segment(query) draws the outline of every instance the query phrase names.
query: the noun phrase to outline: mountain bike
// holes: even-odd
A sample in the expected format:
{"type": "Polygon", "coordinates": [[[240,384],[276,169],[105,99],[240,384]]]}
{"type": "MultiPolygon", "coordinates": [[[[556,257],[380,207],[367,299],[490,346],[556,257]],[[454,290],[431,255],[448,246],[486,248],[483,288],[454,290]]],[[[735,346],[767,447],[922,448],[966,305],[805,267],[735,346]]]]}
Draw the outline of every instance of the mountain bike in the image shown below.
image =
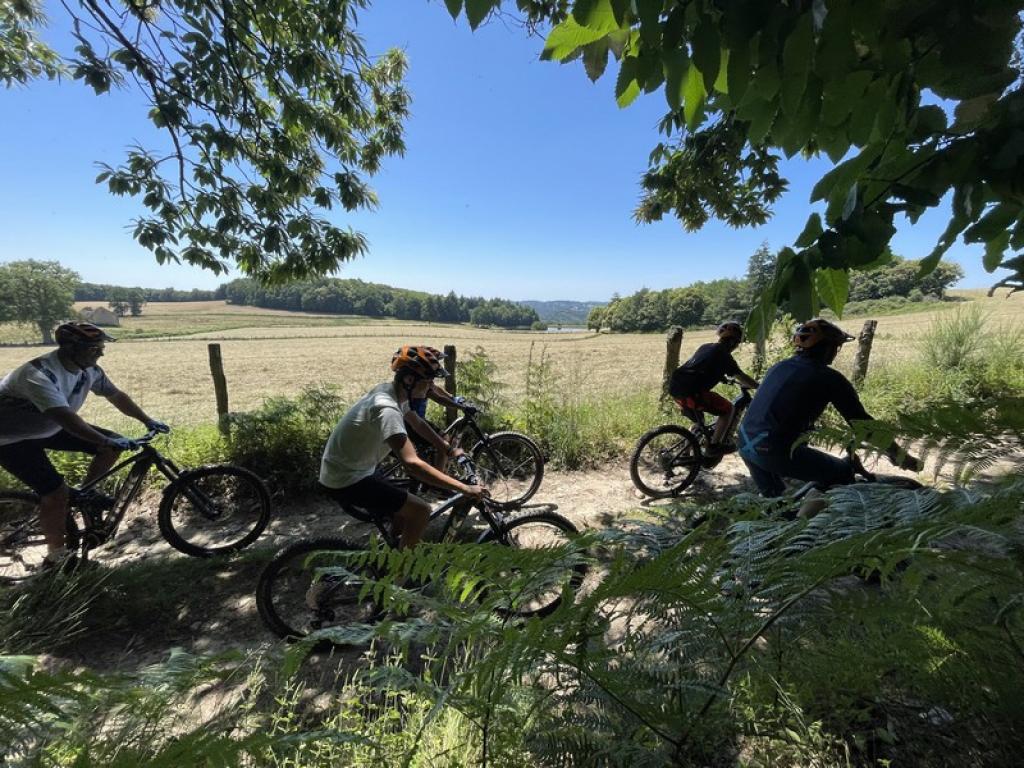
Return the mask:
{"type": "MultiPolygon", "coordinates": [[[[270,496],[258,475],[240,467],[221,465],[182,470],[150,444],[157,435],[154,430],[132,441],[136,452],[87,484],[71,490],[66,536],[68,549],[86,561],[90,552],[113,538],[131,504],[141,492],[150,469],[155,467],[169,482],[163,491],[157,515],[160,533],[172,547],[190,556],[206,557],[240,550],[255,541],[267,525],[270,515],[270,496]],[[112,498],[97,492],[98,488],[127,467],[127,471],[117,485],[112,498]]],[[[0,491],[0,581],[15,581],[30,576],[39,570],[46,552],[39,516],[39,495],[30,492],[0,491]]]]}
{"type": "MultiPolygon", "coordinates": [[[[475,419],[480,409],[457,397],[462,415],[445,428],[432,425],[439,434],[448,439],[453,448],[473,444],[466,452],[473,462],[479,481],[489,489],[493,503],[506,508],[513,508],[529,500],[537,491],[543,478],[545,460],[539,446],[527,436],[513,431],[502,431],[491,434],[484,431],[475,419]]],[[[401,463],[392,455],[381,463],[378,471],[391,480],[403,478],[404,474],[401,463]]],[[[418,454],[429,463],[433,463],[433,447],[421,440],[416,435],[410,435],[417,447],[418,454]]]]}
{"type": "MultiPolygon", "coordinates": [[[[317,630],[356,624],[377,623],[383,616],[383,609],[370,595],[366,586],[382,575],[371,566],[360,564],[359,553],[365,553],[369,547],[337,536],[300,541],[289,545],[273,558],[260,575],[256,591],[256,602],[259,614],[267,627],[282,639],[297,640],[317,630]]],[[[539,510],[516,514],[488,498],[475,502],[459,493],[434,507],[430,516],[431,522],[447,515],[440,540],[446,542],[457,541],[471,510],[475,509],[486,528],[475,540],[476,545],[489,543],[525,549],[537,549],[567,543],[579,532],[567,518],[554,512],[554,505],[537,505],[539,510]]],[[[535,574],[528,592],[501,596],[499,613],[510,618],[544,617],[556,610],[565,595],[576,593],[586,573],[586,563],[570,559],[555,563],[547,572],[535,574]]],[[[389,524],[369,515],[359,508],[343,505],[344,511],[359,520],[374,523],[381,541],[386,547],[397,548],[399,543],[389,524]]],[[[328,640],[323,645],[342,645],[328,640]]]]}
{"type": "MultiPolygon", "coordinates": [[[[714,434],[714,423],[706,420],[704,412],[680,406],[681,413],[693,422],[692,430],[676,424],[662,425],[644,434],[637,443],[630,460],[630,476],[635,487],[647,496],[654,498],[667,498],[676,496],[692,484],[702,469],[713,469],[723,458],[721,454],[708,455],[707,451],[714,434]]],[[[731,439],[742,416],[752,399],[751,390],[741,386],[739,395],[732,401],[733,415],[724,436],[725,442],[731,439]]]]}

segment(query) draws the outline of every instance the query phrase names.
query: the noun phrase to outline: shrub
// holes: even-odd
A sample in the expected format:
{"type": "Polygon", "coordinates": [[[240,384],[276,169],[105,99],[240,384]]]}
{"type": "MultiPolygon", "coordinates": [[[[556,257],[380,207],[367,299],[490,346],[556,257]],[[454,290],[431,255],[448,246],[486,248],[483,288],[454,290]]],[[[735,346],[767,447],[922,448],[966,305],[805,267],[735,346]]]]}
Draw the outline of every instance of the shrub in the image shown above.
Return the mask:
{"type": "Polygon", "coordinates": [[[345,410],[345,404],[335,392],[324,386],[307,387],[297,398],[270,397],[258,410],[250,413],[232,414],[229,418],[231,434],[228,455],[230,461],[252,470],[263,478],[272,492],[289,494],[314,490],[316,486],[322,452],[331,431],[345,410]]]}
{"type": "Polygon", "coordinates": [[[925,362],[933,368],[942,371],[949,371],[973,367],[979,363],[984,352],[986,315],[979,306],[972,304],[952,311],[940,314],[934,319],[927,333],[921,341],[921,348],[925,362]]]}

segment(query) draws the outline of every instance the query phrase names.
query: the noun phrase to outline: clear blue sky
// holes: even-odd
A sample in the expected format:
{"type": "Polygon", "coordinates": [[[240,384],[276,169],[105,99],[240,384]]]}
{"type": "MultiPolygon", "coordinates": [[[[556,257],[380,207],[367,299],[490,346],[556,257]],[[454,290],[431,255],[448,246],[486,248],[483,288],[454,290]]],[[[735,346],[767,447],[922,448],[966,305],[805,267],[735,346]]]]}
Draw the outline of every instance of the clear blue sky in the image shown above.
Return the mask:
{"type": "MultiPolygon", "coordinates": [[[[578,63],[560,65],[537,60],[543,41],[498,20],[472,33],[464,19],[453,23],[440,0],[380,0],[361,17],[360,28],[372,53],[397,45],[406,50],[410,63],[408,86],[413,96],[405,158],[391,158],[372,183],[382,200],[378,211],[335,216],[368,236],[370,255],[345,265],[338,275],[422,290],[523,299],[607,300],[614,291],[624,295],[643,287],[658,289],[743,273],[748,256],[765,240],[773,249],[792,243],[809,214],[809,190],[828,164],[795,159],[782,165],[791,186],[768,225],[736,231],[714,221],[697,233],[686,233],[674,219],[651,225],[635,225],[631,219],[648,153],[658,140],[656,125],[666,108],[660,91],[620,111],[613,98],[614,70],[592,85],[578,63]]],[[[132,200],[115,198],[94,182],[97,161],[118,164],[129,144],[159,145],[163,140],[146,121],[143,101],[130,89],[98,98],[78,82],[65,81],[0,92],[0,180],[0,261],[27,258],[60,260],[88,281],[153,287],[210,288],[226,279],[191,267],[161,266],[131,239],[128,223],[142,208],[132,200]]],[[[913,228],[904,222],[893,243],[895,251],[912,259],[928,253],[944,225],[944,211],[923,217],[913,228]]],[[[981,249],[957,245],[949,255],[965,267],[967,287],[990,285],[996,279],[981,268],[981,249]]],[[[69,50],[68,27],[59,4],[47,2],[52,24],[46,38],[60,50],[69,50]]]]}

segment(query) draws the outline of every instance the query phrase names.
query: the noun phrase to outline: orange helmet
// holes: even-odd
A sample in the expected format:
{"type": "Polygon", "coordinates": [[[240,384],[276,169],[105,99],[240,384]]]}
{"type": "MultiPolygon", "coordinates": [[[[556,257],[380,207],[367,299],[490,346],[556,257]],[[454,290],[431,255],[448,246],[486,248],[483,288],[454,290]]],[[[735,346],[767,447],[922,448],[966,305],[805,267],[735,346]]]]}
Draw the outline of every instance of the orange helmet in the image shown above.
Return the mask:
{"type": "Polygon", "coordinates": [[[392,356],[391,369],[396,372],[410,372],[419,377],[429,379],[446,377],[448,373],[443,365],[444,354],[437,349],[427,346],[420,346],[404,345],[392,356]]]}
{"type": "Polygon", "coordinates": [[[837,347],[856,338],[847,333],[831,322],[822,318],[814,318],[798,326],[793,337],[793,342],[799,351],[810,350],[823,343],[833,345],[837,347]]]}
{"type": "Polygon", "coordinates": [[[726,321],[719,325],[717,329],[718,339],[723,340],[727,338],[735,338],[737,344],[743,341],[743,328],[741,324],[735,321],[726,321]]]}
{"type": "Polygon", "coordinates": [[[99,327],[90,323],[76,322],[59,325],[55,332],[55,341],[61,346],[72,344],[77,344],[81,345],[94,344],[110,341],[117,341],[114,337],[110,336],[99,327]]]}

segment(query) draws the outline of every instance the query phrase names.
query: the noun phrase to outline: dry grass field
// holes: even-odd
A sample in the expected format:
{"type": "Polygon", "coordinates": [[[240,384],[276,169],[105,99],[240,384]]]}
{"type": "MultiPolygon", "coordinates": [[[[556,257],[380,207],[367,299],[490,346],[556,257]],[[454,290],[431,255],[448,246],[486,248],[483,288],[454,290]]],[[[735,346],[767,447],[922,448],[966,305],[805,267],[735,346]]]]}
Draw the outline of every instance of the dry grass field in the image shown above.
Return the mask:
{"type": "MultiPolygon", "coordinates": [[[[595,396],[654,391],[660,382],[665,346],[663,334],[618,334],[507,332],[451,326],[292,313],[233,306],[214,301],[147,305],[142,318],[127,318],[119,332],[123,341],[109,345],[102,364],[112,379],[135,398],[152,414],[178,425],[213,421],[215,410],[207,347],[212,340],[221,343],[232,411],[256,408],[268,396],[295,394],[306,385],[324,383],[334,386],[348,400],[387,377],[391,353],[402,343],[454,344],[464,354],[481,346],[498,366],[499,378],[512,398],[523,391],[528,360],[546,356],[564,377],[565,387],[577,387],[595,396]],[[134,340],[138,334],[170,334],[134,340]]],[[[929,311],[880,318],[871,366],[909,363],[918,353],[918,342],[936,315],[968,304],[950,302],[929,311]]],[[[987,299],[981,290],[959,293],[981,305],[995,323],[1018,323],[1024,320],[1024,295],[987,299]]],[[[0,346],[0,374],[44,351],[37,346],[0,346]]],[[[713,337],[712,331],[687,332],[683,342],[682,357],[713,337]]],[[[82,415],[110,422],[110,406],[95,397],[82,415]]],[[[841,369],[849,367],[853,352],[851,344],[836,363],[841,369]]],[[[855,333],[864,321],[857,319],[842,324],[855,333]]]]}

